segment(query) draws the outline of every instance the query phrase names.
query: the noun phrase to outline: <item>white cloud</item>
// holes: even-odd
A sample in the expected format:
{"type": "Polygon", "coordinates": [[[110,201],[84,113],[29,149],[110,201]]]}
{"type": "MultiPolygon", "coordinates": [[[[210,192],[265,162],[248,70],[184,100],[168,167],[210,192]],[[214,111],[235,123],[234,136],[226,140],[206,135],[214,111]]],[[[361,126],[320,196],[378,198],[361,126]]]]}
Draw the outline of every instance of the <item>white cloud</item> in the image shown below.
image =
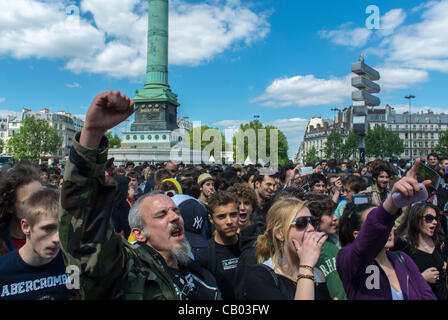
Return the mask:
{"type": "Polygon", "coordinates": [[[73,116],[84,121],[85,121],[86,117],[86,114],[74,114],[73,116]]]}
{"type": "MultiPolygon", "coordinates": [[[[366,46],[369,40],[380,40],[380,44],[365,48],[362,51],[377,55],[384,59],[386,64],[394,64],[397,69],[404,68],[415,71],[419,69],[426,71],[436,71],[448,73],[448,35],[446,31],[448,27],[448,0],[428,1],[410,10],[413,13],[421,13],[421,21],[405,26],[406,14],[403,9],[395,9],[391,10],[381,17],[380,29],[372,32],[366,28],[357,27],[351,22],[346,23],[334,30],[329,31],[325,30],[319,32],[320,36],[336,44],[351,47],[362,48],[366,46]]],[[[427,76],[420,72],[419,78],[423,79],[427,76]]]]}
{"type": "Polygon", "coordinates": [[[179,64],[196,65],[208,60],[230,48],[242,44],[249,46],[254,42],[267,36],[271,27],[267,21],[267,15],[263,13],[258,15],[247,7],[243,6],[241,1],[216,1],[209,3],[189,4],[180,0],[176,0],[171,4],[170,28],[171,32],[170,47],[173,48],[170,52],[170,61],[174,64],[179,64]]]}
{"type": "MultiPolygon", "coordinates": [[[[351,92],[356,89],[351,87],[351,79],[355,74],[349,74],[343,77],[331,77],[328,79],[317,78],[313,75],[300,76],[296,76],[289,78],[276,79],[266,88],[264,93],[258,97],[254,98],[251,102],[260,104],[266,107],[279,108],[289,106],[305,107],[322,105],[341,104],[347,99],[351,100],[351,92]]],[[[424,70],[397,67],[388,66],[373,67],[380,72],[381,76],[379,83],[382,91],[406,88],[415,84],[427,82],[429,78],[428,72],[424,70]]]]}
{"type": "Polygon", "coordinates": [[[319,31],[320,38],[329,39],[334,43],[338,45],[348,46],[353,47],[363,47],[367,42],[372,35],[372,31],[364,27],[352,28],[353,23],[348,23],[341,25],[338,29],[329,31],[325,30],[319,31]]]}
{"type": "Polygon", "coordinates": [[[34,0],[17,0],[13,1],[0,1],[0,55],[10,55],[15,58],[21,59],[28,58],[32,56],[40,58],[67,58],[90,55],[103,46],[104,38],[104,34],[88,23],[86,21],[75,16],[67,16],[65,13],[66,4],[59,2],[42,2],[34,0]]]}
{"type": "Polygon", "coordinates": [[[380,17],[380,29],[376,30],[367,28],[364,26],[358,27],[352,22],[348,22],[341,25],[336,30],[320,30],[318,33],[321,38],[328,39],[332,42],[338,45],[353,47],[355,48],[364,47],[372,37],[373,35],[377,34],[381,37],[389,36],[405,21],[406,15],[403,9],[392,9],[383,16],[380,17]]]}
{"type": "Polygon", "coordinates": [[[0,118],[5,118],[9,115],[14,116],[21,118],[22,114],[21,112],[8,110],[0,110],[0,118]]]}
{"type": "Polygon", "coordinates": [[[342,102],[351,95],[350,76],[346,76],[341,78],[319,79],[313,75],[299,76],[288,78],[275,79],[266,89],[265,93],[251,101],[253,103],[260,103],[261,105],[275,108],[295,105],[301,107],[319,105],[338,104],[342,102]]]}
{"type": "MultiPolygon", "coordinates": [[[[15,1],[0,1],[0,55],[9,55],[18,59],[33,57],[63,59],[67,61],[65,68],[76,73],[87,72],[105,74],[118,78],[137,78],[145,74],[147,55],[147,23],[148,1],[142,0],[80,0],[80,16],[65,14],[70,1],[13,0],[15,1]]],[[[250,45],[254,42],[266,37],[270,29],[266,13],[256,13],[247,5],[238,0],[218,0],[205,3],[188,3],[183,0],[171,0],[170,5],[169,34],[169,63],[180,65],[197,65],[208,61],[227,50],[250,45]]]]}
{"type": "Polygon", "coordinates": [[[432,2],[423,8],[427,9],[422,14],[422,21],[399,29],[391,38],[389,42],[387,61],[401,64],[401,65],[413,68],[419,68],[427,70],[433,70],[448,73],[448,34],[446,31],[448,28],[448,1],[443,0],[438,2],[432,2]]]}
{"type": "MultiPolygon", "coordinates": [[[[419,113],[427,113],[429,110],[435,113],[443,113],[447,114],[448,112],[448,108],[429,106],[415,106],[412,104],[416,104],[415,100],[416,99],[412,100],[411,108],[411,112],[412,114],[419,113]]],[[[409,104],[401,104],[397,105],[392,105],[396,113],[402,113],[409,112],[409,104]]]]}
{"type": "Polygon", "coordinates": [[[375,68],[381,73],[381,78],[378,82],[383,90],[399,89],[406,88],[418,83],[427,82],[429,79],[429,75],[427,71],[423,70],[405,68],[395,67],[379,67],[375,68]]]}
{"type": "Polygon", "coordinates": [[[71,83],[67,83],[66,86],[70,88],[80,88],[82,87],[79,83],[75,82],[71,83]]]}
{"type": "Polygon", "coordinates": [[[380,24],[380,28],[379,33],[383,36],[388,36],[395,32],[396,28],[403,24],[406,18],[406,14],[403,9],[394,9],[387,12],[382,18],[381,16],[380,24]]]}

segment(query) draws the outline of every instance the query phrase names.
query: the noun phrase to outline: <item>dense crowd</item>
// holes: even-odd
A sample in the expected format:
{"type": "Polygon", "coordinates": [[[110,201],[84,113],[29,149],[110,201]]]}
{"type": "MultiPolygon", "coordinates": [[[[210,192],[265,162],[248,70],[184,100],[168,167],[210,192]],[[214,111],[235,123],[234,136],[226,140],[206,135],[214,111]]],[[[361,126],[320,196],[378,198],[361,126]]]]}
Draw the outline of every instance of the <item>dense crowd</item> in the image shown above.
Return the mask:
{"type": "Polygon", "coordinates": [[[26,161],[2,168],[0,181],[0,299],[170,299],[193,300],[342,300],[373,299],[396,300],[447,300],[447,261],[448,161],[433,153],[425,159],[390,161],[371,158],[365,166],[356,161],[342,162],[335,159],[300,165],[289,161],[276,170],[258,165],[185,164],[171,161],[157,164],[127,162],[118,166],[107,156],[108,142],[103,134],[133,113],[133,102],[118,92],[101,93],[92,101],[83,131],[77,134],[67,164],[52,167],[34,166],[26,161]],[[439,184],[420,178],[417,171],[422,162],[439,174],[439,184]],[[71,265],[79,269],[79,287],[73,286],[67,270],[71,265]],[[305,173],[305,167],[312,167],[312,173],[305,173]]]}

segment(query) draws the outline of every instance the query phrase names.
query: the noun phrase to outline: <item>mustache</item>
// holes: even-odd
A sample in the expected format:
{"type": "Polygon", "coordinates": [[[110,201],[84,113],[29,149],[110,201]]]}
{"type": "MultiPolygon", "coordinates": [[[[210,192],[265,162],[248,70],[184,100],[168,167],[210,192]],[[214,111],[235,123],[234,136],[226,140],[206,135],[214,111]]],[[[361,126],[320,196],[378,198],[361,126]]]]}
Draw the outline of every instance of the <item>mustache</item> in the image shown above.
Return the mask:
{"type": "Polygon", "coordinates": [[[179,222],[174,222],[171,226],[169,231],[170,233],[177,229],[180,229],[182,232],[183,234],[184,230],[184,226],[179,222]]]}

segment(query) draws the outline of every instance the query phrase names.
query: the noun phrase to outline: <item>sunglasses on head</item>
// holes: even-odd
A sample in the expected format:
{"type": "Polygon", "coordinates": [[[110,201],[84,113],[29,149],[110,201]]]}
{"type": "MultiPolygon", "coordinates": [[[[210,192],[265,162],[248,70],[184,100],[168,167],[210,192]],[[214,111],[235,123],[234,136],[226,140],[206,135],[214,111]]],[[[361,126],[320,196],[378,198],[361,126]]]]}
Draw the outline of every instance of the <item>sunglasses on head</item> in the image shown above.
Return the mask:
{"type": "Polygon", "coordinates": [[[306,229],[309,223],[310,224],[311,224],[315,230],[317,230],[318,224],[318,223],[317,219],[313,216],[301,216],[303,217],[299,217],[292,222],[291,225],[295,225],[295,226],[298,231],[302,231],[306,229]]]}
{"type": "Polygon", "coordinates": [[[435,219],[438,223],[439,220],[437,216],[434,216],[430,214],[428,214],[424,216],[424,218],[425,222],[430,223],[432,223],[435,219]]]}

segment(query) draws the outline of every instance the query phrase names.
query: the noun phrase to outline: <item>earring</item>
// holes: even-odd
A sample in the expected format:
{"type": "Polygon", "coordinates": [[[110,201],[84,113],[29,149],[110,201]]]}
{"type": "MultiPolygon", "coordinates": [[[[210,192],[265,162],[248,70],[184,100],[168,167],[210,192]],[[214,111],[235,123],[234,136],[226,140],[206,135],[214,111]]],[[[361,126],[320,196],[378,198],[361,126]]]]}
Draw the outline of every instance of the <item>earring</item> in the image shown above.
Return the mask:
{"type": "Polygon", "coordinates": [[[280,252],[280,250],[277,250],[277,260],[279,265],[282,266],[286,265],[288,261],[288,254],[286,250],[284,250],[283,246],[283,242],[282,244],[282,248],[280,252]]]}

